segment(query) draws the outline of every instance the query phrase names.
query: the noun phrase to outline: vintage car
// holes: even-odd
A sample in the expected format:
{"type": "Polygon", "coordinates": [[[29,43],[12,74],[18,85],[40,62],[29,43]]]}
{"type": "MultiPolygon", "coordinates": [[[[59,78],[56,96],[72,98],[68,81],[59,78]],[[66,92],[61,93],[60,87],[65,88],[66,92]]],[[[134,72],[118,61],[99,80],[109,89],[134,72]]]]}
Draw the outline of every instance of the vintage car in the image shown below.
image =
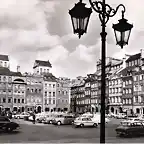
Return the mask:
{"type": "Polygon", "coordinates": [[[71,125],[74,121],[75,117],[73,115],[69,114],[61,114],[59,115],[55,115],[54,119],[52,120],[52,124],[57,125],[71,125]]]}
{"type": "Polygon", "coordinates": [[[78,127],[97,127],[98,125],[98,123],[94,122],[91,118],[85,117],[78,117],[80,118],[76,118],[73,124],[75,128],[78,127]]]}
{"type": "Polygon", "coordinates": [[[143,122],[139,121],[133,121],[127,120],[129,121],[125,121],[121,122],[120,127],[119,125],[116,129],[116,132],[118,136],[133,136],[140,135],[144,135],[144,126],[143,122]]]}
{"type": "Polygon", "coordinates": [[[0,130],[3,131],[10,132],[14,130],[19,130],[20,128],[19,124],[16,123],[11,121],[11,120],[4,116],[0,116],[0,130]]]}
{"type": "Polygon", "coordinates": [[[18,119],[24,119],[25,116],[30,116],[30,114],[26,112],[21,112],[23,113],[13,115],[13,118],[18,119]]]}

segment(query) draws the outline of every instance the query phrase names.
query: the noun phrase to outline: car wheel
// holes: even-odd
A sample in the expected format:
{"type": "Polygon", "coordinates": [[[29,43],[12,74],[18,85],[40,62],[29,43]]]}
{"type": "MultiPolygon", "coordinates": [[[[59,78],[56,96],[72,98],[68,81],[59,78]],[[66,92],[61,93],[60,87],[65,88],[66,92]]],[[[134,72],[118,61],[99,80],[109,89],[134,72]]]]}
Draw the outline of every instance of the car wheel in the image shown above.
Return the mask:
{"type": "Polygon", "coordinates": [[[52,124],[52,121],[50,119],[49,124],[52,124]]]}
{"type": "Polygon", "coordinates": [[[80,127],[83,128],[84,126],[84,124],[80,124],[80,127]]]}
{"type": "Polygon", "coordinates": [[[95,123],[92,125],[95,127],[99,126],[95,123]]]}
{"type": "Polygon", "coordinates": [[[8,127],[4,130],[7,132],[12,132],[13,129],[9,127],[8,127]]]}
{"type": "Polygon", "coordinates": [[[19,115],[17,118],[18,119],[20,119],[19,115]]]}
{"type": "Polygon", "coordinates": [[[61,122],[59,121],[58,120],[57,125],[61,125],[61,122]]]}

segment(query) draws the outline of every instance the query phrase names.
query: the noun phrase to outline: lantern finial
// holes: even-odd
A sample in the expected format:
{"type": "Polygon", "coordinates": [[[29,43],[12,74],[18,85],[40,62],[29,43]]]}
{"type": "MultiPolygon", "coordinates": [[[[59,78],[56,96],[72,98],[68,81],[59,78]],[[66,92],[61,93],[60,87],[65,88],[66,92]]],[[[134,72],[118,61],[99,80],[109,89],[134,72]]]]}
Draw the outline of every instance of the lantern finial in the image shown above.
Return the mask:
{"type": "Polygon", "coordinates": [[[126,11],[122,11],[122,19],[124,19],[124,12],[126,11]]]}

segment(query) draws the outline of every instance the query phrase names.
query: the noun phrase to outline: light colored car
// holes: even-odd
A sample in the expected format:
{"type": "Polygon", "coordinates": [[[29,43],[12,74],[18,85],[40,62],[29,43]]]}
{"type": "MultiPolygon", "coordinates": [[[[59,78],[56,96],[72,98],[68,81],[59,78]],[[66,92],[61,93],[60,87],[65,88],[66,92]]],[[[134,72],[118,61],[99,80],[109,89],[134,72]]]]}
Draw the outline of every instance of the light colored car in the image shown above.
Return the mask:
{"type": "Polygon", "coordinates": [[[42,122],[42,123],[47,124],[52,124],[52,120],[54,119],[55,115],[54,114],[50,114],[46,116],[45,116],[42,122]]]}
{"type": "Polygon", "coordinates": [[[52,124],[59,125],[65,125],[68,124],[66,125],[71,124],[73,123],[75,118],[74,117],[73,115],[69,114],[59,114],[61,115],[56,115],[52,121],[52,124]]]}
{"type": "MultiPolygon", "coordinates": [[[[92,116],[92,121],[93,121],[99,124],[101,123],[100,118],[101,120],[100,115],[101,114],[94,114],[93,118],[92,116]]],[[[105,123],[111,122],[110,121],[110,119],[106,117],[105,118],[105,123]]]]}
{"type": "Polygon", "coordinates": [[[98,125],[98,123],[93,121],[91,118],[84,117],[80,117],[76,119],[75,118],[73,125],[76,127],[83,127],[88,126],[91,127],[89,126],[93,127],[97,127],[98,125]]]}
{"type": "Polygon", "coordinates": [[[17,119],[24,119],[25,116],[30,116],[30,114],[26,112],[22,112],[22,113],[14,115],[13,117],[17,119]]]}

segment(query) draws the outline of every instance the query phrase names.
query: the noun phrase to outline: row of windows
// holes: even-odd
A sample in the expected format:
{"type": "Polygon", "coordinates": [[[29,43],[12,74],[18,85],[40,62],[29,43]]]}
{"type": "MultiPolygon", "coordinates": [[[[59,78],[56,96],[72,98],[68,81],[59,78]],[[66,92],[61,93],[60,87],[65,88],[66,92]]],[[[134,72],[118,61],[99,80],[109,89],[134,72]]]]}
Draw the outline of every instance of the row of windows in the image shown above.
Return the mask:
{"type": "Polygon", "coordinates": [[[45,100],[45,104],[55,104],[55,99],[52,100],[52,99],[47,100],[46,98],[45,100]]]}
{"type": "MultiPolygon", "coordinates": [[[[9,99],[3,98],[1,100],[0,98],[0,103],[12,103],[12,98],[7,98],[9,99]]],[[[17,99],[15,98],[13,102],[16,103],[24,103],[24,99],[17,99]]]]}
{"type": "Polygon", "coordinates": [[[69,93],[66,91],[60,91],[59,89],[58,94],[68,95],[67,94],[69,93]]]}
{"type": "Polygon", "coordinates": [[[115,85],[121,84],[121,80],[119,79],[114,79],[116,80],[111,80],[109,83],[110,86],[115,85]]]}
{"type": "Polygon", "coordinates": [[[142,74],[143,75],[139,75],[133,76],[134,81],[144,80],[144,75],[142,74]]]}
{"type": "Polygon", "coordinates": [[[54,84],[49,84],[45,83],[45,87],[48,87],[49,85],[49,88],[55,88],[56,85],[54,84]]]}
{"type": "Polygon", "coordinates": [[[127,81],[123,81],[123,86],[125,87],[127,85],[132,84],[132,80],[125,80],[127,81]]]}
{"type": "Polygon", "coordinates": [[[132,100],[130,99],[123,99],[123,104],[132,104],[132,100]]]}
{"type": "Polygon", "coordinates": [[[60,102],[64,103],[67,103],[69,101],[66,99],[58,99],[58,103],[62,103],[60,102]]]}
{"type": "Polygon", "coordinates": [[[78,93],[77,98],[81,98],[85,96],[84,94],[79,94],[78,93]]]}
{"type": "Polygon", "coordinates": [[[113,97],[111,98],[110,99],[110,103],[121,103],[121,97],[113,97]]]}
{"type": "Polygon", "coordinates": [[[86,100],[77,101],[77,104],[91,104],[91,103],[90,99],[84,99],[86,100]]]}
{"type": "Polygon", "coordinates": [[[12,92],[12,90],[0,90],[0,94],[4,94],[9,93],[11,94],[12,92]]]}
{"type": "Polygon", "coordinates": [[[123,94],[131,94],[132,93],[132,89],[128,88],[127,89],[123,89],[123,94]]]}
{"type": "Polygon", "coordinates": [[[31,98],[27,98],[27,101],[28,103],[31,102],[41,103],[43,101],[41,99],[37,99],[33,98],[29,99],[31,98]]]}
{"type": "Polygon", "coordinates": [[[109,91],[110,94],[119,93],[121,93],[122,88],[118,87],[120,88],[110,88],[109,91]]]}
{"type": "Polygon", "coordinates": [[[131,61],[126,64],[127,66],[131,66],[138,65],[140,62],[140,60],[136,59],[138,60],[131,61]]]}
{"type": "Polygon", "coordinates": [[[41,93],[41,89],[36,89],[30,88],[32,89],[28,88],[27,87],[27,91],[33,93],[41,93]]]}
{"type": "Polygon", "coordinates": [[[46,90],[45,92],[45,96],[47,96],[52,97],[50,96],[56,97],[54,96],[56,95],[54,91],[53,93],[51,92],[48,93],[46,90]],[[52,94],[53,94],[53,95],[52,96],[52,94]]]}
{"type": "Polygon", "coordinates": [[[4,81],[4,82],[8,81],[11,82],[12,81],[12,77],[0,76],[0,81],[4,81]]]}

